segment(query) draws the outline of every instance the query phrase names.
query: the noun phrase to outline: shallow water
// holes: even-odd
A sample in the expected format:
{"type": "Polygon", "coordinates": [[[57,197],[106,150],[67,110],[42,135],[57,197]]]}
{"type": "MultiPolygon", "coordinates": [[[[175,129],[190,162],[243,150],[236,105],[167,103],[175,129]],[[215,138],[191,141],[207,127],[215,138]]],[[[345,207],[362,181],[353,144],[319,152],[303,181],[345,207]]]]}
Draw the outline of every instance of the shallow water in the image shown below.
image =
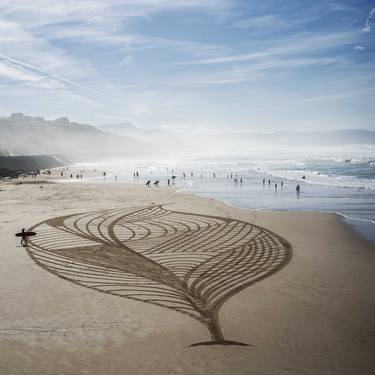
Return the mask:
{"type": "Polygon", "coordinates": [[[345,159],[323,156],[319,159],[316,155],[280,155],[278,160],[274,154],[264,158],[255,157],[200,160],[188,160],[172,161],[168,160],[152,161],[133,161],[115,160],[98,163],[85,164],[85,168],[95,167],[99,171],[107,171],[107,176],[94,177],[94,181],[111,182],[131,182],[143,184],[148,180],[152,183],[156,180],[160,180],[160,186],[166,186],[169,178],[170,184],[198,195],[216,198],[234,206],[262,210],[335,212],[341,214],[346,222],[353,226],[362,236],[375,243],[375,158],[367,155],[362,155],[356,159],[345,159]],[[297,183],[301,188],[300,193],[295,192],[297,183]],[[139,172],[139,177],[134,176],[135,171],[139,172]],[[172,175],[177,177],[172,180],[172,175]]]}

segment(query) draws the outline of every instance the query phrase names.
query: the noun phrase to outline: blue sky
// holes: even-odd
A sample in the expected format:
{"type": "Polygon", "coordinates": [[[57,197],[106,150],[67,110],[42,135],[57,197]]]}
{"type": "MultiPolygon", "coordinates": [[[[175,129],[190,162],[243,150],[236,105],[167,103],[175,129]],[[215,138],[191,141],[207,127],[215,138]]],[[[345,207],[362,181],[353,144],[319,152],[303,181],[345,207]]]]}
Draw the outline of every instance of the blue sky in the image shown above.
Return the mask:
{"type": "Polygon", "coordinates": [[[348,0],[328,1],[286,0],[248,1],[232,0],[69,0],[0,0],[0,115],[18,112],[50,118],[66,116],[75,121],[95,124],[114,123],[128,121],[143,127],[157,127],[194,132],[224,130],[238,131],[315,130],[346,128],[360,128],[375,129],[375,1],[348,0]]]}

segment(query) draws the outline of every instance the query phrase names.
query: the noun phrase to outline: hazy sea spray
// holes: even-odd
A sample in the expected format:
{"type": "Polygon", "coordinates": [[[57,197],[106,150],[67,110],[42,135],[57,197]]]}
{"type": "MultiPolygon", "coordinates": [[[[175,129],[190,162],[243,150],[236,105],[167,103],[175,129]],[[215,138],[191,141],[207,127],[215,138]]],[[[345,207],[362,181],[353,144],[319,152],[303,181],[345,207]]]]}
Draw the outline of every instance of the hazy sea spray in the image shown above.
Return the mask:
{"type": "MultiPolygon", "coordinates": [[[[365,235],[375,241],[373,226],[375,221],[375,156],[373,147],[368,149],[362,147],[358,148],[333,150],[316,150],[306,151],[274,150],[262,155],[257,153],[244,157],[234,157],[222,159],[168,160],[151,161],[143,160],[126,161],[122,160],[93,163],[98,168],[105,169],[110,172],[104,182],[114,182],[114,175],[118,176],[117,182],[135,182],[143,184],[148,180],[160,180],[160,185],[165,186],[172,175],[176,176],[174,185],[199,195],[216,198],[238,207],[257,209],[301,211],[323,211],[336,212],[356,221],[352,223],[365,235]],[[301,194],[297,195],[295,188],[297,184],[301,184],[301,194]],[[133,174],[136,170],[140,173],[140,178],[134,178],[133,174]],[[233,182],[237,175],[238,183],[233,182]],[[262,182],[264,177],[266,181],[264,186],[262,182]],[[185,171],[185,180],[182,176],[185,171]]],[[[98,177],[96,181],[104,181],[103,177],[98,177]]]]}

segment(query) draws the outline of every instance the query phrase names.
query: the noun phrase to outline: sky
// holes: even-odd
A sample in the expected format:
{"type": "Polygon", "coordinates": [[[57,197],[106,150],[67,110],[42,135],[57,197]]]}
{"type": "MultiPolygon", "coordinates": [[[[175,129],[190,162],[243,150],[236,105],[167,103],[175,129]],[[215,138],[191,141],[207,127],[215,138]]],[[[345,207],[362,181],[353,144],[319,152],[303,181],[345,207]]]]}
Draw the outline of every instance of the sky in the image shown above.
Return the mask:
{"type": "Polygon", "coordinates": [[[0,117],[18,112],[50,119],[65,116],[74,121],[96,125],[128,121],[138,126],[196,133],[223,131],[267,132],[281,130],[301,131],[356,128],[375,129],[375,1],[353,0],[322,1],[318,0],[104,0],[0,0],[0,117]]]}

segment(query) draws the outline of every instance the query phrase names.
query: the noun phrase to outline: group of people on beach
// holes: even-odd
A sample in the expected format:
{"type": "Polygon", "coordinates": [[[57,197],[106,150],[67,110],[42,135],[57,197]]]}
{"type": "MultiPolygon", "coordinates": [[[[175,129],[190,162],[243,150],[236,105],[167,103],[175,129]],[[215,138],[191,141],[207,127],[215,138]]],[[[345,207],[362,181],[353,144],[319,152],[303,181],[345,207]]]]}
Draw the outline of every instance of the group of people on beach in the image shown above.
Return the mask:
{"type": "MultiPolygon", "coordinates": [[[[276,192],[279,187],[283,190],[284,185],[283,181],[276,182],[269,179],[263,178],[262,183],[264,188],[267,182],[270,188],[272,183],[276,192]]],[[[231,172],[231,173],[226,175],[226,179],[232,179],[235,185],[239,184],[243,185],[243,178],[236,173],[231,172]]],[[[172,174],[171,177],[167,179],[167,186],[171,186],[171,184],[175,185],[175,180],[179,177],[175,175],[173,169],[171,169],[172,174]]],[[[159,187],[160,180],[156,179],[153,183],[153,187],[159,187]]],[[[180,178],[185,180],[188,174],[183,170],[180,178]]],[[[296,186],[296,191],[299,196],[300,190],[301,192],[301,187],[298,183],[296,186]]],[[[133,173],[133,177],[138,179],[140,175],[138,171],[133,173]]],[[[147,187],[151,187],[151,181],[149,178],[145,184],[147,187]]],[[[216,173],[212,171],[212,178],[216,180],[216,173]]],[[[190,171],[190,177],[193,178],[194,176],[194,171],[190,171]]],[[[203,179],[203,173],[200,173],[200,178],[203,179]]]]}
{"type": "MultiPolygon", "coordinates": [[[[160,181],[159,180],[155,180],[153,184],[155,188],[156,187],[160,187],[159,186],[160,181]]],[[[144,184],[148,187],[150,187],[151,181],[152,180],[147,180],[146,184],[144,184]]],[[[168,183],[169,185],[169,182],[168,183]]]]}
{"type": "MultiPolygon", "coordinates": [[[[275,181],[274,186],[274,187],[276,191],[278,187],[278,183],[276,182],[275,181]]],[[[264,187],[266,183],[266,179],[264,177],[262,182],[263,184],[263,185],[264,187]]],[[[284,184],[284,183],[282,180],[280,183],[280,187],[283,188],[284,184]]],[[[269,179],[268,179],[268,185],[270,188],[271,184],[271,180],[269,179]]]]}
{"type": "MultiPolygon", "coordinates": [[[[263,188],[267,183],[269,187],[274,186],[275,192],[280,186],[281,190],[284,186],[284,182],[271,181],[271,179],[266,180],[264,177],[262,180],[263,188]]],[[[225,178],[233,180],[235,185],[239,184],[242,185],[244,181],[243,178],[236,173],[230,172],[232,173],[227,174],[225,178]]],[[[179,177],[174,173],[174,169],[166,169],[172,173],[171,177],[167,178],[167,186],[175,185],[175,180],[179,177]]],[[[145,186],[150,187],[152,183],[153,187],[160,187],[160,179],[155,179],[153,183],[150,178],[146,180],[145,186]]],[[[133,178],[139,180],[140,176],[140,171],[133,171],[133,178]]],[[[75,179],[83,179],[83,172],[81,169],[80,173],[75,175],[75,179]]],[[[301,188],[300,184],[297,184],[295,189],[298,196],[301,192],[301,188]]],[[[180,178],[184,180],[187,178],[187,173],[183,170],[180,178]]],[[[64,175],[64,171],[68,171],[68,167],[60,171],[61,177],[65,176],[64,175]]],[[[216,179],[216,172],[211,172],[212,179],[216,179]]],[[[107,173],[106,171],[102,171],[103,177],[106,180],[107,173]]],[[[204,179],[204,173],[199,173],[200,179],[204,179]]],[[[193,178],[194,176],[194,171],[190,171],[190,177],[193,178]]],[[[72,173],[69,174],[71,179],[74,177],[72,173]]],[[[115,181],[117,181],[117,175],[114,176],[115,181]]]]}
{"type": "MultiPolygon", "coordinates": [[[[296,190],[297,194],[299,194],[301,189],[300,185],[298,183],[296,186],[296,190]]],[[[278,184],[276,181],[274,184],[275,192],[278,188],[278,184]]],[[[262,181],[263,187],[264,187],[266,183],[266,179],[264,177],[262,181]]],[[[280,183],[280,187],[282,188],[284,187],[284,183],[282,180],[280,183]]],[[[269,179],[268,179],[268,185],[270,188],[271,184],[271,180],[269,179]]]]}

